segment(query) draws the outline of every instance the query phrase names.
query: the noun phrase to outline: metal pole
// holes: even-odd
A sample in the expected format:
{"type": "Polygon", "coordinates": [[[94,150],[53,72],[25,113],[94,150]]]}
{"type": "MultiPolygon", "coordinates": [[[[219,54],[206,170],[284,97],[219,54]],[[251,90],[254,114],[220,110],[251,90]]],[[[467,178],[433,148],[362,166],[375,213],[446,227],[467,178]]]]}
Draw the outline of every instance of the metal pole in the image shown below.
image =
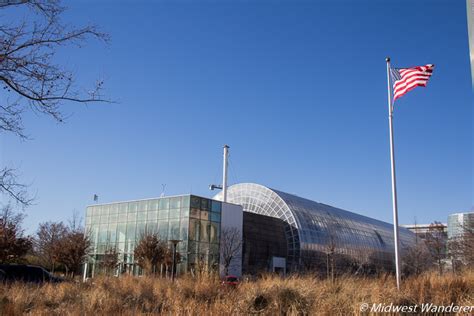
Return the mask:
{"type": "Polygon", "coordinates": [[[400,268],[399,245],[398,234],[399,230],[398,225],[398,216],[396,183],[395,164],[394,146],[393,129],[393,109],[391,97],[391,91],[390,68],[390,58],[388,57],[386,58],[387,68],[387,76],[388,98],[389,121],[390,141],[391,164],[392,188],[392,195],[393,217],[394,234],[395,256],[396,277],[397,285],[397,289],[400,290],[400,268]]]}
{"type": "Polygon", "coordinates": [[[176,250],[176,244],[177,243],[173,242],[173,255],[172,272],[172,282],[174,282],[175,276],[175,266],[176,250]]]}
{"type": "Polygon", "coordinates": [[[222,186],[223,198],[223,202],[227,202],[227,179],[228,159],[228,151],[229,147],[228,145],[224,145],[223,160],[223,181],[222,186]]]}
{"type": "Polygon", "coordinates": [[[88,264],[86,261],[84,264],[83,280],[83,282],[85,282],[87,277],[88,264]]]}

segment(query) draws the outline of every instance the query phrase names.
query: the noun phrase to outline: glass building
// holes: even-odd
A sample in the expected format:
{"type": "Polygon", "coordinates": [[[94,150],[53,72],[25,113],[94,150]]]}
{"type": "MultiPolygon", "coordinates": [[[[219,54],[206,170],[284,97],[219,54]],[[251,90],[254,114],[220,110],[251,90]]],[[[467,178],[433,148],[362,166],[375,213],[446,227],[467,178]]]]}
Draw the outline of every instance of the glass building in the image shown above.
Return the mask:
{"type": "Polygon", "coordinates": [[[120,267],[117,272],[126,272],[136,274],[141,274],[139,267],[134,264],[134,254],[135,245],[146,232],[157,232],[163,241],[180,240],[176,247],[180,257],[180,262],[176,265],[178,274],[193,270],[198,262],[205,262],[208,268],[214,268],[219,263],[219,237],[221,226],[222,202],[191,195],[176,196],[88,206],[86,210],[86,231],[89,235],[92,243],[85,275],[92,276],[100,272],[102,259],[108,249],[115,249],[119,254],[120,267]]]}
{"type": "MultiPolygon", "coordinates": [[[[394,261],[394,250],[393,225],[374,219],[310,200],[252,183],[244,183],[230,186],[227,192],[227,202],[242,205],[244,212],[254,213],[279,219],[284,223],[283,227],[286,243],[286,263],[287,271],[297,271],[306,261],[321,259],[328,250],[328,246],[335,246],[336,252],[361,262],[374,261],[391,269],[394,261]]],[[[401,248],[404,249],[411,245],[415,240],[414,234],[401,226],[399,230],[401,248]]],[[[222,198],[222,192],[213,197],[218,200],[222,198]]],[[[244,220],[244,232],[246,223],[244,220]]]]}
{"type": "Polygon", "coordinates": [[[466,231],[472,231],[474,228],[474,212],[466,212],[464,213],[460,213],[450,214],[448,217],[448,239],[463,237],[466,231]]]}

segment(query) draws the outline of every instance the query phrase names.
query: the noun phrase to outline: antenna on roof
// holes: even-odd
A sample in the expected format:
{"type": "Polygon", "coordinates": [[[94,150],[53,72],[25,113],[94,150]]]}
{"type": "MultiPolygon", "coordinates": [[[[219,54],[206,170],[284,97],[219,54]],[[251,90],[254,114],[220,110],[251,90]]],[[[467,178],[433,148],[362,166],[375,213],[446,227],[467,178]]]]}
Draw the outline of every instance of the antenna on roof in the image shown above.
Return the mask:
{"type": "Polygon", "coordinates": [[[160,195],[160,197],[164,197],[165,196],[165,192],[166,184],[162,184],[162,191],[160,195]]]}

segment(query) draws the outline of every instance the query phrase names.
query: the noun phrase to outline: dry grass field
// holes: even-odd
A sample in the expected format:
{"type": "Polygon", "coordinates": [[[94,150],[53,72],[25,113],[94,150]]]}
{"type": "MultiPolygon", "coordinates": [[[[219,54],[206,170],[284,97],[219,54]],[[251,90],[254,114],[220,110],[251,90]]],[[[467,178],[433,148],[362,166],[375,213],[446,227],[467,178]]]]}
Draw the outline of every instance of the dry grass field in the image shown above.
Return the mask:
{"type": "Polygon", "coordinates": [[[41,286],[18,284],[0,286],[0,315],[133,315],[140,314],[151,315],[155,314],[176,315],[245,315],[250,314],[273,315],[361,315],[360,308],[362,303],[379,303],[401,305],[428,303],[440,305],[473,305],[474,287],[474,271],[469,271],[456,276],[449,274],[440,276],[435,273],[429,273],[404,280],[402,290],[397,292],[393,276],[383,276],[378,278],[340,277],[335,282],[307,277],[290,277],[285,279],[269,276],[255,281],[243,282],[236,288],[227,288],[220,285],[218,280],[210,278],[193,279],[189,278],[182,278],[173,283],[169,280],[143,277],[97,278],[89,283],[63,283],[58,285],[48,284],[41,286]]]}

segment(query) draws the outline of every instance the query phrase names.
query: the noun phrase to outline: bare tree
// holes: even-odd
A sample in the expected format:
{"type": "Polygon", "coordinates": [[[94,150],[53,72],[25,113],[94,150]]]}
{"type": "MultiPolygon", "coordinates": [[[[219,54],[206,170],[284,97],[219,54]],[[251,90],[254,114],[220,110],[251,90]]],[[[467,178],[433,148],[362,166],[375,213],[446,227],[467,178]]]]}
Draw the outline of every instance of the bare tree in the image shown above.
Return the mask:
{"type": "Polygon", "coordinates": [[[467,265],[471,267],[474,267],[474,228],[473,226],[467,227],[467,224],[464,228],[464,232],[463,236],[461,240],[462,249],[463,253],[463,257],[467,265]]]}
{"type": "Polygon", "coordinates": [[[166,242],[162,241],[159,236],[157,232],[149,233],[145,232],[140,238],[135,248],[134,253],[134,257],[137,264],[148,274],[152,274],[156,273],[158,265],[165,262],[165,258],[169,257],[169,250],[167,246],[166,242]]]}
{"type": "Polygon", "coordinates": [[[432,266],[433,258],[425,243],[416,236],[416,241],[414,245],[407,249],[402,258],[402,267],[404,274],[408,275],[412,274],[417,275],[423,272],[428,270],[432,266]]]}
{"type": "Polygon", "coordinates": [[[448,247],[448,252],[449,258],[451,262],[451,267],[453,274],[455,274],[459,268],[463,266],[464,257],[463,255],[464,251],[463,242],[458,238],[450,238],[447,245],[448,247]]]}
{"type": "Polygon", "coordinates": [[[65,236],[61,239],[59,243],[60,247],[57,253],[59,259],[58,261],[65,267],[66,271],[66,275],[69,275],[73,278],[79,271],[83,263],[91,244],[89,237],[84,232],[84,230],[80,227],[74,228],[70,226],[67,231],[65,236]]]}
{"type": "Polygon", "coordinates": [[[334,281],[335,277],[335,268],[338,242],[337,233],[337,224],[336,220],[331,221],[333,222],[327,224],[327,238],[325,247],[326,259],[326,267],[327,277],[334,281]]]}
{"type": "Polygon", "coordinates": [[[474,267],[474,224],[470,223],[460,224],[457,228],[460,232],[455,236],[450,238],[448,242],[448,250],[453,266],[453,271],[458,266],[463,266],[474,267]]]}
{"type": "Polygon", "coordinates": [[[446,249],[447,237],[445,231],[445,226],[439,222],[435,222],[429,225],[428,231],[426,235],[425,242],[430,252],[438,267],[439,272],[440,276],[443,272],[443,267],[444,263],[443,261],[446,257],[446,249]]]}
{"type": "Polygon", "coordinates": [[[322,277],[327,274],[327,256],[325,252],[313,250],[302,250],[301,253],[301,269],[307,273],[314,273],[319,276],[322,277]]]}
{"type": "Polygon", "coordinates": [[[68,229],[63,222],[47,222],[43,223],[40,223],[36,236],[35,243],[35,247],[36,253],[43,265],[48,268],[54,273],[55,270],[61,259],[60,256],[60,250],[62,246],[63,240],[68,233],[68,229]]]}
{"type": "Polygon", "coordinates": [[[176,269],[176,265],[180,263],[182,258],[179,252],[175,253],[174,263],[173,260],[173,246],[171,245],[170,247],[166,247],[165,251],[164,249],[164,254],[163,259],[161,263],[165,265],[165,272],[169,271],[171,274],[171,278],[173,273],[174,273],[175,277],[177,273],[176,269]],[[174,264],[175,266],[172,265],[174,264]]]}
{"type": "Polygon", "coordinates": [[[229,268],[234,260],[239,259],[242,249],[242,236],[241,232],[238,228],[232,227],[226,227],[221,230],[220,243],[220,251],[222,260],[224,267],[224,274],[228,276],[229,268]]]}
{"type": "Polygon", "coordinates": [[[101,261],[101,265],[105,271],[104,271],[106,276],[107,275],[111,272],[113,273],[117,268],[119,265],[119,254],[117,251],[116,247],[110,247],[105,250],[105,252],[101,261]]]}
{"type": "Polygon", "coordinates": [[[91,244],[88,234],[85,234],[83,228],[80,224],[80,219],[76,211],[69,221],[69,227],[62,222],[48,222],[40,224],[37,232],[37,236],[35,242],[35,250],[41,264],[49,268],[53,273],[60,266],[65,269],[66,275],[74,276],[80,269],[91,244]]]}
{"type": "Polygon", "coordinates": [[[15,214],[10,204],[4,205],[0,217],[0,263],[18,262],[22,260],[22,259],[32,247],[32,241],[30,237],[23,236],[23,231],[21,228],[21,223],[23,219],[22,214],[15,214]]]}
{"type": "Polygon", "coordinates": [[[328,237],[328,240],[325,249],[326,254],[327,258],[327,278],[331,277],[331,280],[334,281],[335,271],[335,265],[336,245],[336,239],[334,235],[330,233],[328,237]]]}
{"type": "Polygon", "coordinates": [[[194,259],[190,264],[191,268],[191,275],[194,277],[201,278],[209,276],[209,264],[209,258],[207,254],[208,253],[199,253],[195,254],[194,259]]]}
{"type": "MultiPolygon", "coordinates": [[[[61,65],[55,63],[55,55],[61,47],[73,45],[79,47],[89,38],[95,38],[100,40],[107,41],[109,37],[92,25],[76,28],[67,26],[60,19],[65,9],[58,0],[33,0],[15,1],[9,0],[0,2],[0,13],[8,14],[16,13],[18,16],[24,12],[30,13],[22,19],[13,19],[9,21],[2,16],[3,22],[0,26],[0,85],[5,96],[0,100],[0,132],[12,133],[22,138],[27,138],[23,124],[23,115],[27,109],[47,115],[60,122],[64,120],[64,116],[61,110],[61,105],[65,102],[77,102],[81,103],[105,101],[101,95],[103,83],[99,81],[88,91],[81,90],[75,85],[74,74],[61,65]]],[[[14,169],[3,167],[0,171],[0,193],[4,194],[26,207],[33,200],[27,195],[25,185],[19,184],[14,169]]]]}

